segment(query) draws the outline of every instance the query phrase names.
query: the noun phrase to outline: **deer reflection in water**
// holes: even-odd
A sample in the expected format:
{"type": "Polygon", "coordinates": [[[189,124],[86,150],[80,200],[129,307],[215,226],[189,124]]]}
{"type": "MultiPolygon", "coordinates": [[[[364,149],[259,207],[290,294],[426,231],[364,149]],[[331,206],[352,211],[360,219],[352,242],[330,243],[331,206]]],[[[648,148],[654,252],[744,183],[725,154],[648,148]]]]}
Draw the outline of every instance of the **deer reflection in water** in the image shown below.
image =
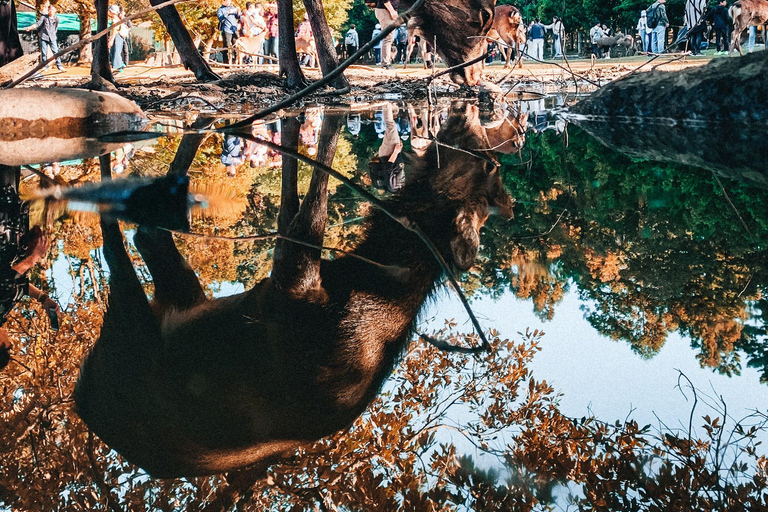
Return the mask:
{"type": "MultiPolygon", "coordinates": [[[[140,227],[134,241],[154,280],[154,299],[150,304],[135,273],[116,222],[103,218],[104,252],[111,271],[109,302],[100,337],[83,365],[75,394],[77,411],[91,429],[111,447],[155,477],[195,476],[223,472],[255,463],[266,464],[320,438],[348,427],[371,403],[412,337],[418,312],[441,278],[442,268],[420,239],[379,210],[369,220],[363,239],[353,254],[381,263],[385,268],[348,255],[331,261],[322,259],[320,250],[282,240],[276,242],[272,275],[244,293],[208,301],[192,269],[178,252],[169,232],[140,227]]],[[[431,148],[410,164],[406,185],[386,203],[389,210],[418,224],[453,268],[467,269],[473,264],[480,243],[479,231],[492,211],[511,219],[513,202],[505,191],[488,147],[488,135],[480,123],[476,106],[454,106],[431,148]]],[[[321,247],[327,220],[327,175],[316,170],[301,205],[297,193],[297,161],[284,157],[278,229],[279,233],[321,247]]],[[[326,116],[319,136],[318,161],[332,162],[342,117],[326,116]]],[[[283,120],[283,144],[295,148],[299,137],[296,119],[283,120]]]]}

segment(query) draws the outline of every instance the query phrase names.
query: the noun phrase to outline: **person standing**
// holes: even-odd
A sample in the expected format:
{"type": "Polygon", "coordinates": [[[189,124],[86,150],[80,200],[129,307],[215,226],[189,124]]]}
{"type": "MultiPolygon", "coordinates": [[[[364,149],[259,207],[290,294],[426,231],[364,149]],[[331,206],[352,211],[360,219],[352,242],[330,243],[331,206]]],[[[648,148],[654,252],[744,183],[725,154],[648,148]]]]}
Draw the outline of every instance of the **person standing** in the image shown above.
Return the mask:
{"type": "MultiPolygon", "coordinates": [[[[48,6],[47,14],[43,15],[36,23],[23,29],[24,32],[29,32],[35,30],[39,33],[41,56],[41,63],[46,61],[48,54],[48,48],[50,48],[53,54],[58,53],[59,49],[57,38],[57,32],[59,23],[59,19],[56,13],[56,8],[52,5],[48,6]]],[[[63,70],[61,58],[56,58],[56,69],[63,70]]],[[[47,64],[44,69],[47,69],[47,64]]]]}
{"type": "Polygon", "coordinates": [[[564,27],[560,19],[556,15],[552,19],[552,23],[548,25],[544,25],[545,30],[546,29],[552,30],[553,34],[553,44],[554,50],[553,59],[563,59],[562,46],[564,39],[564,27]]]}
{"type": "MultiPolygon", "coordinates": [[[[122,59],[125,66],[129,65],[130,57],[130,34],[132,27],[131,21],[128,21],[119,27],[119,29],[124,40],[122,56],[122,59]]],[[[120,10],[120,18],[121,20],[126,17],[126,13],[125,9],[121,5],[120,10]]]]}
{"type": "Polygon", "coordinates": [[[706,17],[707,21],[712,23],[716,39],[716,48],[717,54],[727,54],[729,47],[729,39],[728,35],[729,19],[726,0],[720,0],[715,8],[709,11],[706,17]],[[722,52],[721,49],[721,40],[722,42],[722,52]]]}
{"type": "Polygon", "coordinates": [[[23,55],[23,51],[19,36],[17,22],[17,15],[14,0],[0,0],[0,68],[23,55]]]}
{"type": "Polygon", "coordinates": [[[643,53],[647,53],[649,44],[648,36],[649,34],[647,20],[647,10],[642,10],[636,27],[639,37],[642,43],[642,48],[643,53]]]}
{"type": "MultiPolygon", "coordinates": [[[[398,16],[397,11],[399,4],[399,0],[376,0],[375,15],[383,30],[392,25],[398,16]]],[[[396,32],[392,31],[381,41],[381,68],[390,70],[392,58],[392,47],[396,32]]]]}
{"type": "Polygon", "coordinates": [[[219,27],[222,36],[223,46],[225,49],[223,56],[224,64],[228,64],[235,61],[232,53],[234,44],[238,36],[241,14],[240,9],[233,5],[232,0],[223,0],[222,4],[217,11],[217,17],[219,21],[219,27]]]}
{"type": "Polygon", "coordinates": [[[543,54],[544,40],[546,33],[545,29],[538,18],[536,18],[529,28],[528,33],[529,38],[528,43],[530,53],[529,56],[538,61],[543,61],[543,54]]]}
{"type": "MultiPolygon", "coordinates": [[[[279,30],[277,11],[277,5],[274,3],[268,3],[266,6],[266,18],[267,32],[264,45],[264,53],[266,56],[270,56],[277,60],[278,56],[279,30]]],[[[274,64],[276,61],[272,61],[274,64]]]]}
{"type": "Polygon", "coordinates": [[[347,58],[353,54],[358,50],[359,46],[359,38],[358,34],[356,30],[356,25],[352,24],[350,28],[346,33],[344,42],[347,58]]]}
{"type": "Polygon", "coordinates": [[[305,66],[314,67],[315,64],[313,56],[310,49],[314,48],[315,44],[311,25],[308,18],[308,14],[305,12],[303,17],[303,21],[299,24],[295,34],[296,40],[302,42],[301,44],[297,44],[297,52],[301,52],[300,48],[306,48],[307,52],[300,60],[300,64],[305,66]]]}
{"type": "Polygon", "coordinates": [[[648,28],[652,30],[651,35],[651,52],[655,54],[660,54],[666,49],[666,30],[669,25],[669,21],[667,15],[665,6],[666,0],[657,0],[646,10],[648,18],[648,28]],[[651,15],[651,11],[655,12],[651,15]]]}
{"type": "MultiPolygon", "coordinates": [[[[374,58],[376,64],[380,64],[381,60],[381,48],[382,42],[380,41],[374,46],[374,58]]],[[[375,39],[380,34],[381,30],[381,24],[376,24],[374,29],[372,32],[371,40],[375,39]]]]}
{"type": "MultiPolygon", "coordinates": [[[[108,46],[110,53],[110,60],[112,68],[121,73],[125,65],[123,58],[123,47],[125,43],[123,36],[124,32],[121,28],[125,25],[119,25],[111,29],[108,40],[108,46]]],[[[120,7],[116,5],[109,6],[108,16],[109,14],[108,23],[109,26],[115,25],[120,22],[120,7]]]]}
{"type": "Polygon", "coordinates": [[[590,30],[590,38],[592,46],[592,54],[597,58],[602,58],[602,53],[600,48],[598,42],[604,35],[601,25],[598,21],[590,30]]]}
{"type": "Polygon", "coordinates": [[[395,61],[400,64],[404,64],[405,62],[407,46],[408,46],[408,31],[407,24],[403,23],[396,32],[395,42],[397,50],[397,54],[395,58],[395,61]]]}

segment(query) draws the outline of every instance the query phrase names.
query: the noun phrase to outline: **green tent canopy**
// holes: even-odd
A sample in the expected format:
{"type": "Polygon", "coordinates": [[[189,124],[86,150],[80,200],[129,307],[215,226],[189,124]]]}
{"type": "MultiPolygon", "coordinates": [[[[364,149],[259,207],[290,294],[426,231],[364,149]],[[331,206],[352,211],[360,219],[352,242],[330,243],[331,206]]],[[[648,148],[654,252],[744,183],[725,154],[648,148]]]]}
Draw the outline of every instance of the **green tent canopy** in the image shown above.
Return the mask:
{"type": "MultiPolygon", "coordinates": [[[[57,13],[59,20],[58,30],[63,31],[71,31],[80,32],[80,20],[78,15],[74,14],[69,14],[57,13]]],[[[36,23],[36,13],[30,12],[17,12],[17,20],[19,29],[25,28],[36,23]]],[[[95,30],[95,23],[91,22],[91,29],[95,30]]]]}

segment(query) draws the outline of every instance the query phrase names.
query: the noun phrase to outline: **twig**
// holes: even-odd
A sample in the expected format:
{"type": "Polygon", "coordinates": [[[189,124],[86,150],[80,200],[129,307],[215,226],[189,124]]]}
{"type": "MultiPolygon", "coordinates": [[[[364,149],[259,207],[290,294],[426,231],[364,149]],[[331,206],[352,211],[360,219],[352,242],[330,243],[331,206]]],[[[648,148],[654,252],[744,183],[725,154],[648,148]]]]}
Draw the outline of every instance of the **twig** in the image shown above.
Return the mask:
{"type": "MultiPolygon", "coordinates": [[[[524,52],[525,54],[530,60],[547,65],[552,65],[558,67],[574,76],[576,76],[583,80],[596,86],[600,88],[600,84],[593,81],[567,68],[556,62],[550,62],[537,59],[533,57],[526,52],[524,52]]],[[[476,38],[490,39],[498,44],[502,45],[511,50],[511,47],[501,40],[496,39],[485,36],[469,36],[476,38]]],[[[514,70],[514,66],[511,71],[506,75],[505,80],[514,70]]]]}

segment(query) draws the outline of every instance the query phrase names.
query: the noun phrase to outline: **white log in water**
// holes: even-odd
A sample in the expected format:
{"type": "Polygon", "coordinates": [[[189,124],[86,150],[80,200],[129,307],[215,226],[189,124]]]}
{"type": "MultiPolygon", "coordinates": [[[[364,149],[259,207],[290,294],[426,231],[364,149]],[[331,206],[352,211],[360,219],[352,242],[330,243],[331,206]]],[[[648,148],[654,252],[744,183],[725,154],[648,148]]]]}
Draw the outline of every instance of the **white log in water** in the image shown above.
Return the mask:
{"type": "Polygon", "coordinates": [[[119,131],[141,129],[146,123],[146,116],[135,103],[116,94],[75,89],[37,88],[23,88],[19,89],[0,90],[0,165],[21,165],[60,161],[97,156],[120,148],[121,143],[99,141],[97,137],[119,131]]]}

